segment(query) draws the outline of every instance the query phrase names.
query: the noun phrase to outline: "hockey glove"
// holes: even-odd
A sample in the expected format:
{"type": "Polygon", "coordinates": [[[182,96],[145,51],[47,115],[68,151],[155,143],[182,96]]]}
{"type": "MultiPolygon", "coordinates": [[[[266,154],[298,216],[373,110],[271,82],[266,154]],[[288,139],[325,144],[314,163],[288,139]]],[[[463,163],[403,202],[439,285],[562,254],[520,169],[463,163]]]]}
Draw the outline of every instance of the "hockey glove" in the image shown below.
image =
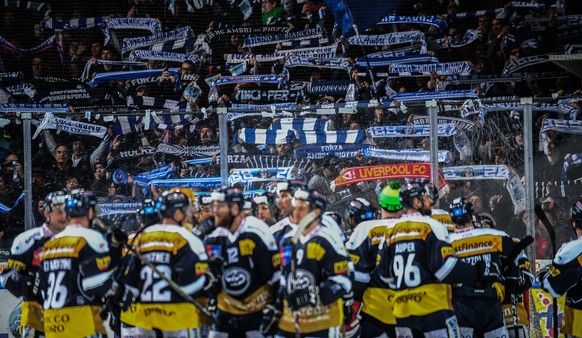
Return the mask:
{"type": "Polygon", "coordinates": [[[263,310],[263,315],[259,330],[265,336],[269,336],[274,335],[278,325],[277,325],[280,319],[282,314],[280,310],[273,305],[267,305],[263,310]]]}
{"type": "Polygon", "coordinates": [[[518,266],[511,264],[505,269],[504,274],[506,285],[509,285],[515,288],[517,288],[524,284],[525,280],[521,270],[518,266]]]}
{"type": "Polygon", "coordinates": [[[353,318],[352,318],[354,314],[354,296],[353,292],[351,292],[343,297],[344,322],[345,326],[351,323],[353,318]]]}
{"type": "Polygon", "coordinates": [[[208,299],[207,308],[208,312],[209,312],[214,315],[216,313],[217,307],[217,299],[214,297],[208,299]]]}
{"type": "Polygon", "coordinates": [[[535,277],[538,282],[543,285],[543,281],[547,275],[550,268],[550,266],[549,265],[543,268],[542,268],[536,272],[535,277]]]}
{"type": "Polygon", "coordinates": [[[478,275],[477,282],[477,287],[482,286],[496,282],[503,281],[503,277],[501,271],[500,265],[496,262],[486,261],[479,261],[476,265],[478,275]]]}
{"type": "Polygon", "coordinates": [[[317,287],[312,285],[305,289],[298,289],[294,291],[290,294],[288,299],[290,308],[293,312],[297,311],[301,308],[307,306],[315,307],[318,302],[318,295],[319,291],[317,287]]]}
{"type": "Polygon", "coordinates": [[[138,296],[139,292],[137,289],[129,286],[120,284],[116,281],[113,281],[110,291],[106,294],[106,298],[108,298],[111,303],[119,307],[123,311],[127,310],[138,296]]]}

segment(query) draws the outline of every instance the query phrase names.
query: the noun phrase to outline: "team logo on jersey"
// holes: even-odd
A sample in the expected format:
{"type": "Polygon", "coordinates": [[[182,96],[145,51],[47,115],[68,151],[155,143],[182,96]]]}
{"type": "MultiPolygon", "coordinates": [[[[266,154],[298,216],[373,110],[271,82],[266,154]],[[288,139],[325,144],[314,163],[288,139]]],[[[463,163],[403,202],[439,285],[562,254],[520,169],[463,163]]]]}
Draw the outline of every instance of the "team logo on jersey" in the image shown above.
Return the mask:
{"type": "Polygon", "coordinates": [[[106,256],[101,258],[96,258],[96,260],[97,268],[101,271],[105,271],[109,266],[111,261],[111,257],[110,256],[106,256]]]}
{"type": "Polygon", "coordinates": [[[318,261],[320,261],[323,257],[324,256],[326,251],[320,244],[312,242],[313,243],[308,243],[307,248],[307,258],[310,259],[314,259],[318,261]]]}
{"type": "Polygon", "coordinates": [[[281,262],[282,266],[286,266],[291,260],[292,256],[292,247],[290,246],[285,246],[280,248],[280,252],[281,262]]]}
{"type": "Polygon", "coordinates": [[[207,245],[206,248],[209,258],[216,256],[222,256],[222,252],[221,245],[207,245]]]}
{"type": "Polygon", "coordinates": [[[246,270],[239,267],[232,267],[225,270],[222,277],[222,282],[223,288],[226,293],[230,295],[237,296],[241,295],[249,288],[250,284],[250,273],[246,270]]]}
{"type": "Polygon", "coordinates": [[[354,254],[349,254],[349,256],[351,260],[354,264],[357,264],[359,262],[360,258],[360,257],[354,254]]]}
{"type": "Polygon", "coordinates": [[[296,279],[294,279],[291,273],[287,278],[287,292],[290,293],[296,289],[306,289],[310,286],[316,285],[314,275],[310,271],[302,269],[297,269],[296,274],[296,279]]]}
{"type": "Polygon", "coordinates": [[[334,273],[337,274],[342,274],[347,272],[348,270],[348,261],[346,260],[347,261],[342,261],[334,263],[334,273]]]}
{"type": "Polygon", "coordinates": [[[248,256],[252,255],[253,251],[256,246],[255,242],[253,240],[249,239],[244,239],[239,242],[239,248],[241,256],[248,256]]]}

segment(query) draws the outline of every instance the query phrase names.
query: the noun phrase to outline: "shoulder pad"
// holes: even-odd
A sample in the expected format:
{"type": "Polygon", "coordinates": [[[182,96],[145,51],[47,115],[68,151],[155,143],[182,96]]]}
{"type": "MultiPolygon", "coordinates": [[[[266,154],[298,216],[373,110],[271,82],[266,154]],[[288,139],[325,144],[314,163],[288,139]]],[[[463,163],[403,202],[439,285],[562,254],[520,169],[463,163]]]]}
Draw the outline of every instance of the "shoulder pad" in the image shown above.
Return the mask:
{"type": "Polygon", "coordinates": [[[96,230],[88,228],[78,227],[74,227],[68,226],[61,232],[55,235],[53,238],[59,238],[63,237],[72,236],[83,238],[91,249],[98,253],[105,253],[109,251],[109,245],[103,234],[96,230]]]}
{"type": "Polygon", "coordinates": [[[253,216],[247,216],[245,219],[245,227],[243,228],[243,232],[248,232],[256,234],[266,245],[269,250],[277,250],[277,246],[274,239],[273,235],[270,231],[269,227],[266,223],[259,219],[253,216]]]}
{"type": "Polygon", "coordinates": [[[372,229],[379,228],[385,228],[391,225],[395,220],[370,220],[362,222],[356,226],[349,240],[346,244],[347,250],[354,250],[358,248],[367,238],[370,238],[372,229]]]}
{"type": "Polygon", "coordinates": [[[321,219],[321,224],[333,232],[337,233],[337,234],[342,240],[344,243],[346,238],[344,233],[337,223],[334,219],[327,215],[323,215],[321,219]]]}
{"type": "Polygon", "coordinates": [[[445,225],[427,216],[411,216],[411,217],[400,219],[403,221],[412,221],[416,222],[425,223],[430,226],[433,233],[438,239],[443,241],[450,242],[450,237],[445,225]]]}
{"type": "Polygon", "coordinates": [[[215,238],[227,236],[229,235],[225,232],[228,231],[228,230],[223,227],[219,227],[217,226],[211,233],[206,236],[206,238],[215,238]]]}
{"type": "Polygon", "coordinates": [[[344,256],[348,256],[346,248],[345,248],[343,240],[332,230],[330,230],[323,225],[317,236],[323,238],[327,241],[337,254],[344,256]]]}
{"type": "Polygon", "coordinates": [[[269,228],[269,231],[273,234],[278,231],[282,230],[285,226],[290,225],[292,225],[289,220],[289,217],[285,217],[273,225],[269,228]]]}
{"type": "Polygon", "coordinates": [[[553,263],[560,265],[563,265],[568,263],[575,259],[582,254],[582,239],[578,239],[566,243],[562,245],[557,253],[553,263]]]}
{"type": "Polygon", "coordinates": [[[30,229],[18,235],[14,240],[11,249],[11,255],[21,255],[27,251],[33,246],[35,242],[42,239],[44,235],[43,232],[42,227],[38,227],[36,228],[30,229]]]}

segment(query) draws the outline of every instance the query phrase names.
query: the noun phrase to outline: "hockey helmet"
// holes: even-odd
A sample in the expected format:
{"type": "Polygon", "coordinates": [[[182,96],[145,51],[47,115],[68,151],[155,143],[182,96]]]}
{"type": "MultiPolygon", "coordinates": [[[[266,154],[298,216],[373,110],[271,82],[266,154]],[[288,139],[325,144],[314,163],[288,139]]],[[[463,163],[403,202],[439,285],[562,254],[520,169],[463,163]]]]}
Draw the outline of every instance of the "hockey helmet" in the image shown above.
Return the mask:
{"type": "Polygon", "coordinates": [[[93,208],[94,209],[97,204],[97,200],[95,195],[90,191],[86,191],[83,189],[75,189],[69,193],[66,198],[65,203],[65,211],[68,217],[81,217],[89,215],[89,210],[93,208]]]}
{"type": "Polygon", "coordinates": [[[453,199],[449,206],[449,212],[454,223],[457,224],[463,224],[472,221],[474,218],[473,206],[471,202],[466,201],[461,197],[453,199]]]}
{"type": "Polygon", "coordinates": [[[574,223],[574,227],[582,229],[582,199],[576,202],[572,207],[571,212],[571,218],[574,223]]]}
{"type": "Polygon", "coordinates": [[[243,208],[245,199],[241,190],[237,188],[223,188],[218,190],[211,193],[212,201],[221,202],[227,202],[232,207],[233,204],[237,204],[241,209],[243,208]]]}
{"type": "Polygon", "coordinates": [[[51,214],[52,211],[54,206],[59,205],[65,205],[66,200],[67,198],[67,194],[63,191],[56,191],[48,194],[46,196],[44,200],[44,210],[51,214]]]}
{"type": "Polygon", "coordinates": [[[190,199],[183,192],[173,191],[164,191],[156,203],[156,210],[160,213],[161,217],[166,217],[170,218],[173,217],[175,210],[180,209],[186,208],[190,206],[190,199]]]}
{"type": "Polygon", "coordinates": [[[377,208],[372,205],[371,202],[364,198],[358,197],[353,200],[348,204],[347,209],[347,216],[353,219],[355,226],[363,221],[376,219],[377,215],[377,208]]]}
{"type": "Polygon", "coordinates": [[[151,199],[147,199],[142,202],[141,206],[138,210],[137,215],[137,219],[140,224],[143,224],[144,227],[155,224],[160,221],[160,217],[159,212],[155,209],[156,203],[151,199]]]}
{"type": "Polygon", "coordinates": [[[310,209],[319,208],[323,214],[325,211],[327,201],[325,196],[317,190],[311,189],[306,190],[302,189],[294,191],[293,200],[293,206],[296,200],[302,200],[308,203],[310,209]]]}

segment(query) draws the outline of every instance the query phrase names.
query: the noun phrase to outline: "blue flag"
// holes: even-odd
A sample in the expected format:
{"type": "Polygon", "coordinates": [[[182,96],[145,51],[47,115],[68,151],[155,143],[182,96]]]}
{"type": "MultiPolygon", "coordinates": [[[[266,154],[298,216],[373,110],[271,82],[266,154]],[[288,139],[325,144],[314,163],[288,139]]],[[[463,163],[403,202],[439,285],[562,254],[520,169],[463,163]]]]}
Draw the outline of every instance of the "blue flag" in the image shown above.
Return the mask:
{"type": "Polygon", "coordinates": [[[336,23],[342,31],[342,35],[346,38],[355,34],[353,26],[357,26],[358,31],[362,32],[368,28],[373,26],[389,14],[393,14],[394,10],[404,2],[404,0],[324,0],[327,5],[332,11],[334,15],[336,23]]]}

